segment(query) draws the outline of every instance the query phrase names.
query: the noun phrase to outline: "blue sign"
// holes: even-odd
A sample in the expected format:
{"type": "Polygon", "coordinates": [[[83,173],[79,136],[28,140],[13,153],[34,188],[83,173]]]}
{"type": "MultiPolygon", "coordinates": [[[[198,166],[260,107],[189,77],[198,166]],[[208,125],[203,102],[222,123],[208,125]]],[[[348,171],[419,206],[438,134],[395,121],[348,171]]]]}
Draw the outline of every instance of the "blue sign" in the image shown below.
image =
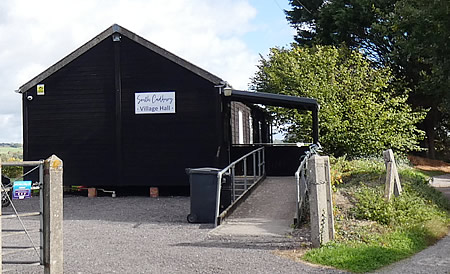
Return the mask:
{"type": "Polygon", "coordinates": [[[13,184],[13,199],[21,199],[30,198],[31,196],[31,188],[32,182],[30,181],[15,181],[13,184]]]}

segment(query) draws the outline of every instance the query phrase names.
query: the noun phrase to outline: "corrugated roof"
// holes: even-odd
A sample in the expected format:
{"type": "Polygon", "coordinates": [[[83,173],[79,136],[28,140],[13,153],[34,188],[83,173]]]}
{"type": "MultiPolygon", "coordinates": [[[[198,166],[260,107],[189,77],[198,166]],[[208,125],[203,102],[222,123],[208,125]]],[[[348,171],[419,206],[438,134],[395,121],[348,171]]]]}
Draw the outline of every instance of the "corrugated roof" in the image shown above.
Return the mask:
{"type": "Polygon", "coordinates": [[[203,78],[215,84],[223,84],[224,82],[222,79],[195,65],[187,61],[164,49],[134,33],[119,25],[115,24],[110,27],[77,49],[55,64],[20,87],[18,91],[19,93],[23,93],[41,82],[45,79],[77,58],[84,53],[98,44],[105,39],[110,38],[114,33],[118,33],[132,40],[154,52],[189,70],[203,78]]]}

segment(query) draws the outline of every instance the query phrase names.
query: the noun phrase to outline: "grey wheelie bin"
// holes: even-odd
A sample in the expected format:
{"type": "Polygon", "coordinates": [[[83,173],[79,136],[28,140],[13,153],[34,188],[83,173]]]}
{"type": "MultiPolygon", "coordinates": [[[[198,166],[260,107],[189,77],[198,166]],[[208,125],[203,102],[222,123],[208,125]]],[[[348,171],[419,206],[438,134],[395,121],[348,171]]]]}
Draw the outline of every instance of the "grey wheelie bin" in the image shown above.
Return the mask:
{"type": "Polygon", "coordinates": [[[189,176],[190,184],[190,213],[187,217],[188,222],[193,223],[215,223],[216,200],[217,192],[217,175],[220,169],[215,168],[194,168],[185,170],[189,176]]]}

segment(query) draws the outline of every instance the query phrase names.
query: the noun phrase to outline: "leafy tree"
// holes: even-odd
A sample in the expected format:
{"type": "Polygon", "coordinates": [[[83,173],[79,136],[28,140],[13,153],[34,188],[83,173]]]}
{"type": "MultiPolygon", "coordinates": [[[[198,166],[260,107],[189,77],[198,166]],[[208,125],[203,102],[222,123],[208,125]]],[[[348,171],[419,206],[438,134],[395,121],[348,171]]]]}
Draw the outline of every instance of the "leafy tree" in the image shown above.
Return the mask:
{"type": "MultiPolygon", "coordinates": [[[[446,126],[450,111],[450,27],[450,1],[444,0],[425,1],[419,0],[290,0],[292,10],[286,11],[287,18],[293,27],[297,29],[296,41],[302,45],[337,45],[344,44],[351,48],[360,50],[379,66],[389,66],[396,77],[396,84],[408,87],[411,91],[409,102],[416,107],[422,107],[430,109],[421,126],[427,133],[427,145],[430,157],[434,157],[436,130],[446,126]]],[[[438,132],[438,136],[443,135],[438,132]]]]}
{"type": "MultiPolygon", "coordinates": [[[[391,23],[384,23],[385,27],[390,26],[395,40],[394,50],[390,53],[396,68],[414,91],[411,101],[413,105],[431,108],[422,126],[427,133],[429,156],[434,158],[435,138],[441,144],[445,142],[444,137],[448,139],[450,108],[450,2],[445,0],[433,1],[403,0],[396,3],[395,13],[388,18],[391,23]],[[447,136],[442,135],[442,130],[447,132],[447,136]]],[[[438,146],[443,153],[450,148],[438,146]]]]}
{"type": "MultiPolygon", "coordinates": [[[[305,47],[295,46],[291,49],[279,48],[271,49],[269,56],[260,60],[259,69],[252,81],[253,88],[258,91],[277,93],[296,96],[311,97],[316,98],[321,106],[319,116],[320,142],[328,153],[335,155],[361,156],[378,155],[384,148],[392,148],[402,152],[418,149],[418,141],[423,133],[415,128],[415,124],[424,118],[424,112],[413,112],[406,102],[407,98],[405,90],[401,96],[396,96],[394,91],[388,89],[389,84],[393,79],[389,68],[374,68],[364,56],[356,51],[328,46],[305,47]]],[[[288,135],[292,141],[311,141],[311,116],[294,109],[273,108],[278,125],[288,124],[288,135]]]]}
{"type": "Polygon", "coordinates": [[[286,11],[288,21],[298,31],[295,40],[301,45],[313,45],[317,44],[330,45],[339,45],[343,43],[352,48],[360,48],[374,60],[384,62],[387,57],[385,53],[391,50],[392,43],[389,38],[379,31],[374,31],[373,28],[377,22],[384,22],[384,18],[394,9],[395,0],[380,0],[376,1],[370,0],[301,0],[291,0],[290,3],[294,10],[286,11]]]}

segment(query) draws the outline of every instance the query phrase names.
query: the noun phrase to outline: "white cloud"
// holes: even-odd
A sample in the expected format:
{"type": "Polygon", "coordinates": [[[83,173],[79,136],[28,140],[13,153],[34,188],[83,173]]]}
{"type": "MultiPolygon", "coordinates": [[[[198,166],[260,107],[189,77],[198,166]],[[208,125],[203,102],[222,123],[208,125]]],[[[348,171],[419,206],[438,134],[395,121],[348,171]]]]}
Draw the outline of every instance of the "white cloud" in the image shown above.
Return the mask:
{"type": "Polygon", "coordinates": [[[243,41],[243,36],[257,28],[252,21],[258,12],[245,0],[102,0],[98,1],[88,0],[69,1],[55,0],[26,1],[22,0],[2,0],[0,4],[0,74],[1,85],[0,94],[0,142],[10,141],[21,142],[21,96],[14,93],[17,88],[113,24],[117,23],[158,45],[214,74],[231,83],[235,88],[246,89],[249,79],[253,75],[258,57],[243,41]]]}
{"type": "Polygon", "coordinates": [[[22,140],[22,133],[21,126],[22,120],[21,116],[15,113],[13,114],[0,114],[0,129],[2,129],[0,142],[21,142],[22,140]]]}

